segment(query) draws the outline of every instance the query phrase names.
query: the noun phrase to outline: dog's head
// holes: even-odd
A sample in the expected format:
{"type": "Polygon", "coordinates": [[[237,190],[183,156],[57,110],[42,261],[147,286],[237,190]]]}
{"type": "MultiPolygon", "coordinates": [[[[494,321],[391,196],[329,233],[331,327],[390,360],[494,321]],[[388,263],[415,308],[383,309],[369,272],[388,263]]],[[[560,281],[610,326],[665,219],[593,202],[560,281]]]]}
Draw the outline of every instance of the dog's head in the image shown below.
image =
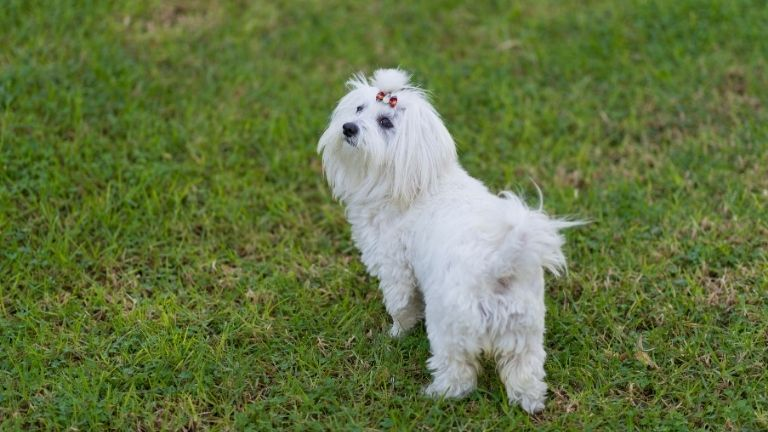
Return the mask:
{"type": "Polygon", "coordinates": [[[456,159],[455,145],[449,133],[422,90],[409,84],[409,75],[399,69],[382,69],[375,72],[370,80],[359,74],[348,81],[349,93],[342,98],[333,112],[329,125],[319,142],[318,151],[322,153],[325,173],[336,197],[346,202],[377,194],[406,204],[411,202],[422,192],[427,191],[444,170],[456,159]]]}

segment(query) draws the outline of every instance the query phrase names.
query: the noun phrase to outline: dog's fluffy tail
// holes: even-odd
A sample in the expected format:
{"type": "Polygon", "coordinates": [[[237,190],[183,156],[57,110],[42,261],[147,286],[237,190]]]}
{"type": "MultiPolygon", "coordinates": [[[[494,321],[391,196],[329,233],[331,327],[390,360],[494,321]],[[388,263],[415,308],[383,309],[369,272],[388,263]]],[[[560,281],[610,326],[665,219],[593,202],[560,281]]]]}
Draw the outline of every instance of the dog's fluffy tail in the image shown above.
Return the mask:
{"type": "Polygon", "coordinates": [[[580,225],[587,222],[549,218],[541,209],[531,209],[517,196],[509,192],[503,192],[499,195],[504,198],[505,214],[509,228],[490,264],[490,272],[497,277],[512,276],[537,270],[543,267],[558,277],[566,268],[566,260],[561,248],[565,240],[559,232],[563,229],[580,225]]]}

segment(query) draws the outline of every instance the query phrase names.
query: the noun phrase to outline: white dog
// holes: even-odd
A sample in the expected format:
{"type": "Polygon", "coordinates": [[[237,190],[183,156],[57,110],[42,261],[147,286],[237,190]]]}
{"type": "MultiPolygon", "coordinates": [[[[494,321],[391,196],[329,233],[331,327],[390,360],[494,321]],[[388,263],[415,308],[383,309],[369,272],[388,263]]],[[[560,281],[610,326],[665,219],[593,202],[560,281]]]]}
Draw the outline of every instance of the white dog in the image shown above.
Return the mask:
{"type": "Polygon", "coordinates": [[[496,197],[479,181],[469,176],[458,163],[454,141],[422,90],[409,84],[409,75],[398,69],[378,69],[370,81],[358,74],[347,83],[351,91],[341,99],[318,146],[333,195],[344,203],[355,242],[370,273],[379,278],[386,308],[393,320],[390,334],[397,338],[424,317],[432,354],[428,364],[434,379],[424,392],[433,397],[462,397],[476,387],[480,353],[493,355],[510,400],[531,413],[543,410],[546,391],[544,364],[544,268],[557,275],[566,266],[561,247],[564,241],[558,231],[579,223],[548,218],[542,211],[529,209],[517,196],[506,192],[496,197]]]}

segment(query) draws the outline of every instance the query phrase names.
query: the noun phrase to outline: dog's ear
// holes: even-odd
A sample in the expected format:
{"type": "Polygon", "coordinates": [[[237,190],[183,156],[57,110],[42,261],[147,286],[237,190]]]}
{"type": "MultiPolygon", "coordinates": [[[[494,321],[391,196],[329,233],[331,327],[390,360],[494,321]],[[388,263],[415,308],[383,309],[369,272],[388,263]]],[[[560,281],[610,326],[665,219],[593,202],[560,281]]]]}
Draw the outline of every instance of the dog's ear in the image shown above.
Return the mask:
{"type": "Polygon", "coordinates": [[[450,164],[456,160],[456,149],[452,138],[436,111],[420,95],[415,95],[414,101],[405,107],[397,128],[397,135],[392,149],[394,153],[391,158],[392,168],[392,192],[394,198],[406,204],[412,202],[421,192],[429,189],[438,177],[450,164]]]}

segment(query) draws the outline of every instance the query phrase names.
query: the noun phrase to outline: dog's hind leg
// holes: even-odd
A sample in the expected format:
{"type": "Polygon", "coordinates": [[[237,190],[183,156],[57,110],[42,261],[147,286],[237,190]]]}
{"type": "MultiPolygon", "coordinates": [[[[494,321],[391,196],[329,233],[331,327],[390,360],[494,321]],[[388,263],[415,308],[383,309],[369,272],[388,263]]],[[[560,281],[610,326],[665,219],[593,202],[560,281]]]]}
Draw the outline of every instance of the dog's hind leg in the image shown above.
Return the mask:
{"type": "Polygon", "coordinates": [[[466,327],[467,322],[460,320],[456,321],[451,318],[457,308],[438,300],[431,303],[427,302],[426,317],[427,329],[432,355],[427,364],[432,373],[433,379],[432,383],[423,390],[426,395],[432,397],[461,398],[475,389],[477,384],[477,375],[480,369],[478,358],[481,352],[477,335],[466,327]]]}
{"type": "Polygon", "coordinates": [[[504,340],[501,346],[497,346],[496,358],[498,371],[507,391],[510,403],[518,403],[527,413],[533,413],[543,410],[547,387],[543,380],[545,376],[544,363],[546,356],[543,346],[543,331],[539,333],[514,333],[504,336],[504,340]]]}
{"type": "Polygon", "coordinates": [[[478,353],[463,351],[458,347],[433,350],[433,355],[428,361],[428,367],[432,371],[433,379],[432,383],[423,390],[428,397],[462,398],[476,388],[479,365],[477,358],[478,353]]]}

